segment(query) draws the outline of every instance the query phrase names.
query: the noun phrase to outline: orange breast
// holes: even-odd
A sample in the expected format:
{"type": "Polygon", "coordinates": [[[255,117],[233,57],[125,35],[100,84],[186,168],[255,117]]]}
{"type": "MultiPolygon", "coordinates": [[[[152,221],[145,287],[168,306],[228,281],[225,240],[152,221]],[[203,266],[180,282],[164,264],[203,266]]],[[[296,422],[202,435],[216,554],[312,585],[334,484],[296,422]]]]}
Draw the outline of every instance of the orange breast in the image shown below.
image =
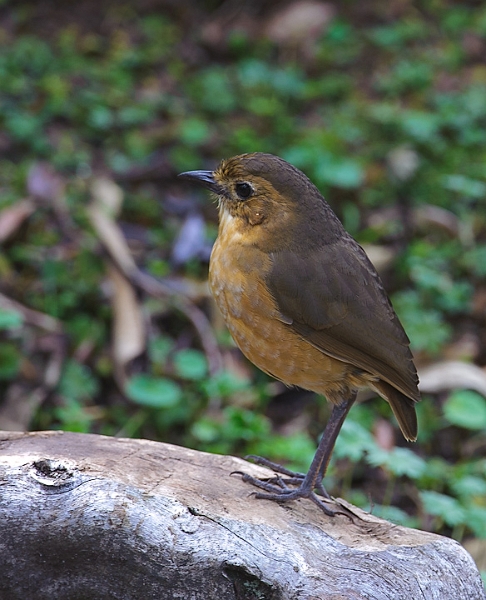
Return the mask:
{"type": "Polygon", "coordinates": [[[228,231],[222,230],[213,248],[210,265],[209,280],[211,290],[233,338],[245,356],[262,370],[289,385],[296,385],[326,395],[332,402],[339,402],[350,388],[366,385],[366,381],[356,377],[350,365],[326,355],[294,332],[289,324],[284,323],[273,298],[264,284],[264,277],[271,265],[270,257],[253,246],[248,246],[228,231]]]}

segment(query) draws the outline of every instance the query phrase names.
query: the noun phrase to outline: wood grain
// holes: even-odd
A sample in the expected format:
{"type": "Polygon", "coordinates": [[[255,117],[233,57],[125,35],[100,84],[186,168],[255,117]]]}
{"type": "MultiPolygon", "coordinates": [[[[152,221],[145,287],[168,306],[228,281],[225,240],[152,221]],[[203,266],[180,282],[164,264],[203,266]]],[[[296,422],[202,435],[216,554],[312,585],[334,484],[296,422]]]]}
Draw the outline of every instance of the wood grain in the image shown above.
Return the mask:
{"type": "Polygon", "coordinates": [[[478,571],[468,553],[455,540],[396,526],[341,502],[356,514],[354,522],[342,515],[329,519],[307,499],[282,506],[252,497],[250,488],[231,472],[243,470],[257,476],[268,475],[267,470],[230,456],[213,455],[156,442],[59,432],[14,433],[0,432],[0,598],[4,600],[89,599],[225,600],[362,599],[383,600],[398,599],[477,600],[485,598],[478,571]]]}

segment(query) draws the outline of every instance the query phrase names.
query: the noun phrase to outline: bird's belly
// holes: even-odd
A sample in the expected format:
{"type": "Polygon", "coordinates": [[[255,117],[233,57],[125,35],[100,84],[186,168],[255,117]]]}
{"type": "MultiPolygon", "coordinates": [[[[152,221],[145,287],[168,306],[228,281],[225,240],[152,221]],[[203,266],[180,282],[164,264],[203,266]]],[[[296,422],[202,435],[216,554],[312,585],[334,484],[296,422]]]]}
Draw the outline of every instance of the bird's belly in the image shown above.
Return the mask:
{"type": "Polygon", "coordinates": [[[296,385],[325,395],[332,401],[338,401],[342,394],[351,387],[356,387],[351,381],[353,368],[348,364],[328,356],[301,337],[287,324],[279,319],[279,310],[264,283],[264,277],[270,266],[270,257],[257,251],[232,251],[228,245],[220,246],[217,241],[213,250],[210,266],[209,281],[213,295],[233,338],[245,356],[262,370],[289,385],[296,385]]]}

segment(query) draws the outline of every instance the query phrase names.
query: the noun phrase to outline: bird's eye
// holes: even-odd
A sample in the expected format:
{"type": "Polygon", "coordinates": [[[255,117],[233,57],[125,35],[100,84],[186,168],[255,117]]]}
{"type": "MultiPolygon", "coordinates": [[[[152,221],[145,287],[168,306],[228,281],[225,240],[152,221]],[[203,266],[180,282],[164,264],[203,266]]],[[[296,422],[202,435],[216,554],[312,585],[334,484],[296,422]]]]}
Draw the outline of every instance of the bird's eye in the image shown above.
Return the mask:
{"type": "Polygon", "coordinates": [[[246,199],[250,197],[253,192],[253,188],[252,187],[249,183],[246,182],[236,183],[235,188],[236,194],[242,199],[246,199]]]}

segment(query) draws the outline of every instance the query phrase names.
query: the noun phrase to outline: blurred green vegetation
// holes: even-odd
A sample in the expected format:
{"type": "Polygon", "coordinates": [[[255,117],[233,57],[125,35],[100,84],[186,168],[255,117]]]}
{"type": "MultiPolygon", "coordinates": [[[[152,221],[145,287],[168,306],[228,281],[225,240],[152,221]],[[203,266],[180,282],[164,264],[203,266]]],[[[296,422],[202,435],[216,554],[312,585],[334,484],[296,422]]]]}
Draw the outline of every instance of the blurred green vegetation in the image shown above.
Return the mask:
{"type": "MultiPolygon", "coordinates": [[[[216,213],[207,196],[181,185],[174,176],[180,171],[215,166],[221,158],[244,152],[263,151],[278,154],[303,170],[317,184],[354,237],[392,254],[381,273],[409,336],[420,368],[451,358],[484,367],[486,360],[486,6],[472,2],[426,1],[421,9],[394,1],[386,11],[352,2],[336,5],[336,13],[314,37],[300,34],[271,40],[269,24],[277,12],[269,2],[251,10],[218,2],[146,3],[139,9],[136,2],[77,3],[75,11],[61,3],[4,2],[0,2],[0,270],[2,295],[19,303],[0,305],[0,408],[12,419],[12,402],[31,406],[26,427],[147,437],[216,452],[263,455],[305,471],[329,411],[323,399],[303,404],[296,412],[283,397],[279,415],[274,414],[281,388],[246,363],[222,329],[205,293],[188,294],[214,324],[225,366],[219,373],[211,369],[200,338],[173,298],[155,299],[137,289],[146,328],[145,352],[125,368],[122,386],[113,354],[113,304],[103,243],[87,215],[94,180],[104,177],[116,182],[125,195],[118,219],[138,267],[155,278],[173,278],[198,291],[207,274],[208,249],[216,234],[216,213]],[[187,248],[174,252],[180,230],[194,213],[204,217],[186,236],[187,248]],[[21,307],[32,309],[56,319],[47,329],[21,307]]],[[[375,399],[353,408],[339,439],[328,480],[328,489],[395,521],[463,538],[471,535],[486,538],[486,400],[478,391],[459,384],[425,394],[419,409],[420,434],[418,444],[404,446],[385,403],[375,399]]]]}

